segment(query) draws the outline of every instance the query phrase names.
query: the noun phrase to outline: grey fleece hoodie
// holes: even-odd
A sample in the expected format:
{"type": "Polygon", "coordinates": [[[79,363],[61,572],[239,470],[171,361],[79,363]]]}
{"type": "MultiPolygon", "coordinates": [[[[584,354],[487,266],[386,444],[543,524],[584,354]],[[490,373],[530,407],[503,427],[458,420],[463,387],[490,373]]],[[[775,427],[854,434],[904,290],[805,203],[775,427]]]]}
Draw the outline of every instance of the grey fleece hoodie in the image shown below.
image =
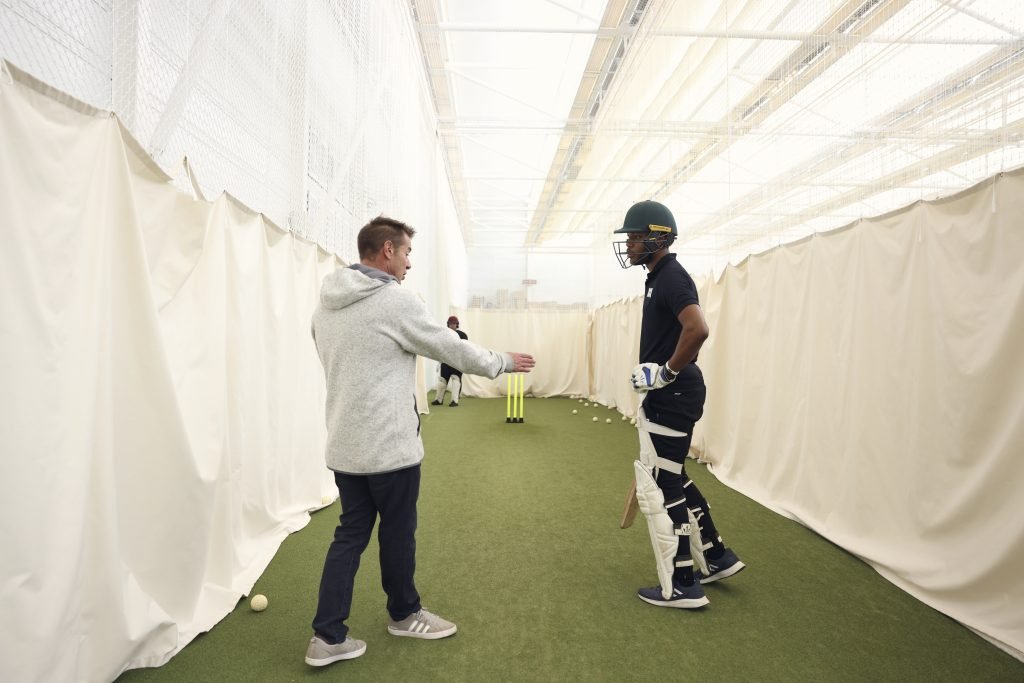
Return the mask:
{"type": "Polygon", "coordinates": [[[320,304],[312,319],[312,332],[327,380],[326,413],[327,430],[326,463],[331,470],[351,474],[383,473],[414,466],[423,460],[424,451],[419,432],[419,416],[415,401],[416,354],[441,361],[470,373],[493,378],[514,366],[511,356],[485,349],[460,338],[443,325],[434,321],[423,303],[412,292],[401,287],[395,277],[376,269],[357,264],[336,270],[323,280],[320,304]]]}

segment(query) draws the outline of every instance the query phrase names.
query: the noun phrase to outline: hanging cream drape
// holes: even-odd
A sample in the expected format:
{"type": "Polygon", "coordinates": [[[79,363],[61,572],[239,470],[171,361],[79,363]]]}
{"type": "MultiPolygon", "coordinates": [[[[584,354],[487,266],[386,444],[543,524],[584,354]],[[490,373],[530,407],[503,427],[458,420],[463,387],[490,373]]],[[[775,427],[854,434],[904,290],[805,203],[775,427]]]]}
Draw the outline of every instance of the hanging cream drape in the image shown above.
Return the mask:
{"type": "MultiPolygon", "coordinates": [[[[590,317],[587,311],[530,310],[497,311],[477,309],[457,311],[461,329],[465,330],[471,341],[493,350],[531,353],[537,361],[537,368],[524,377],[524,390],[527,396],[541,397],[587,393],[589,389],[587,374],[590,317]]],[[[491,397],[504,396],[506,392],[506,379],[502,376],[494,380],[479,376],[464,375],[463,390],[466,396],[491,397]]]]}
{"type": "Polygon", "coordinates": [[[1024,330],[1024,173],[1001,175],[953,198],[928,203],[753,257],[702,287],[701,300],[713,332],[700,357],[708,388],[707,413],[695,432],[696,444],[722,481],[773,509],[799,521],[871,564],[897,586],[977,631],[1020,659],[1024,654],[1024,330]]]}
{"type": "Polygon", "coordinates": [[[285,535],[307,524],[309,512],[337,496],[324,464],[323,376],[308,329],[321,278],[334,267],[335,258],[279,230],[225,196],[210,205],[179,194],[137,149],[113,117],[73,102],[7,65],[15,80],[0,82],[0,464],[1,545],[0,562],[0,681],[110,681],[126,668],[159,664],[228,613],[259,577],[285,535]]]}

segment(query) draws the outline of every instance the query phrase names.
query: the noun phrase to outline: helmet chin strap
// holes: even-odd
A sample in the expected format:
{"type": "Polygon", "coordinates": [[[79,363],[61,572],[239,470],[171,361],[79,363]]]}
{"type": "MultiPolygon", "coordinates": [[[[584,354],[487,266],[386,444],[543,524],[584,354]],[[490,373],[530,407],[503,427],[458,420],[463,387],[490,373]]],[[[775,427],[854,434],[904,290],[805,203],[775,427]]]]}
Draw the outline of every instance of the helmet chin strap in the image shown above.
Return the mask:
{"type": "Polygon", "coordinates": [[[669,245],[661,242],[662,237],[651,238],[645,239],[643,243],[647,253],[642,254],[640,259],[636,264],[646,266],[652,259],[654,255],[662,249],[667,247],[669,245]]]}
{"type": "Polygon", "coordinates": [[[659,244],[658,239],[648,239],[644,241],[645,248],[647,249],[647,253],[645,263],[651,259],[655,254],[663,248],[663,245],[659,244]]]}

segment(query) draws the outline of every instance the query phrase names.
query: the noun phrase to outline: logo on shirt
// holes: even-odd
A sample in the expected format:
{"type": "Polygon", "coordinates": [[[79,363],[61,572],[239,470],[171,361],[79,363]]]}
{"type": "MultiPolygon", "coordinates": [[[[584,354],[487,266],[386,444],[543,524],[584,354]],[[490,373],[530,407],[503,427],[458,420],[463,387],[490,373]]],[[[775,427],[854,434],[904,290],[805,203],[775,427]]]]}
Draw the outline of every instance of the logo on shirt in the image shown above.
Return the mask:
{"type": "Polygon", "coordinates": [[[653,287],[647,291],[646,297],[648,298],[652,298],[653,294],[653,287]]]}

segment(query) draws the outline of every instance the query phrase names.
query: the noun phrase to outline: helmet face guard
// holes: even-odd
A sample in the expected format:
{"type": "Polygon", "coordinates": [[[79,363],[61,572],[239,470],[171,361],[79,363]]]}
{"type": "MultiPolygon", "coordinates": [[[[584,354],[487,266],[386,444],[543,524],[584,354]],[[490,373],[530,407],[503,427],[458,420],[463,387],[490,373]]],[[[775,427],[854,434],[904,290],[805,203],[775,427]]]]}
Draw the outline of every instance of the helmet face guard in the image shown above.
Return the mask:
{"type": "Polygon", "coordinates": [[[615,253],[615,257],[623,268],[628,268],[635,265],[645,265],[650,262],[651,257],[662,249],[657,240],[648,238],[642,242],[644,251],[639,254],[635,263],[630,260],[630,242],[624,240],[621,242],[612,242],[611,247],[615,253]]]}
{"type": "Polygon", "coordinates": [[[628,252],[630,241],[616,241],[612,243],[613,250],[620,265],[624,270],[634,265],[646,265],[657,252],[671,245],[674,240],[674,236],[657,235],[654,233],[649,233],[642,243],[644,247],[644,251],[639,254],[639,257],[635,263],[630,260],[628,252]]]}

